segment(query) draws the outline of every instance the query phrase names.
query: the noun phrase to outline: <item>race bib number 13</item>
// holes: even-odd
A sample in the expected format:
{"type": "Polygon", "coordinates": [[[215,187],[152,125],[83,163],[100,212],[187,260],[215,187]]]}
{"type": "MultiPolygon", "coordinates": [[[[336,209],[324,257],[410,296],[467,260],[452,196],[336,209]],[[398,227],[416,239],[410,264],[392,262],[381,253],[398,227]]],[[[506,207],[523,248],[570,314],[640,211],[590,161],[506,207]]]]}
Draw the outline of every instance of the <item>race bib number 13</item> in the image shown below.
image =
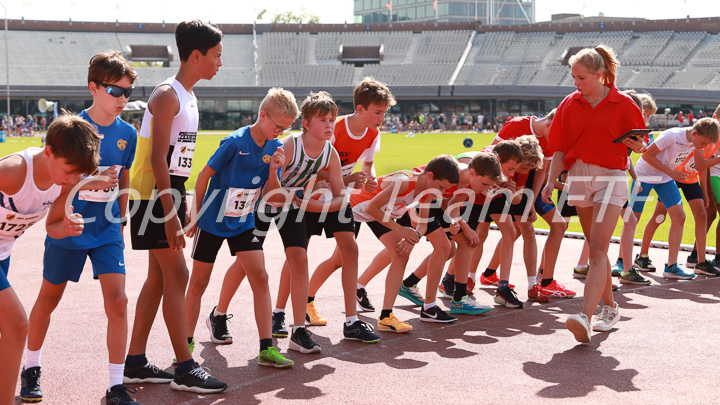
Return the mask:
{"type": "Polygon", "coordinates": [[[169,171],[171,175],[183,177],[190,177],[197,135],[197,132],[180,132],[174,147],[170,162],[169,171]]]}

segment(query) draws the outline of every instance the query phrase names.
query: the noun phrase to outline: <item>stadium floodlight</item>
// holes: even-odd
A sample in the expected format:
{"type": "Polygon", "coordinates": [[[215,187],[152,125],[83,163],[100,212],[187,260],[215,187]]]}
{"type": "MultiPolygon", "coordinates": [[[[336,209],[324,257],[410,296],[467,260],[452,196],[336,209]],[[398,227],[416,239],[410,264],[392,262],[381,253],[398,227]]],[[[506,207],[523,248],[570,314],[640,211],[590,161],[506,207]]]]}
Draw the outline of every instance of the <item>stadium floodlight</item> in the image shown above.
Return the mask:
{"type": "Polygon", "coordinates": [[[9,69],[9,56],[8,33],[8,27],[7,10],[4,4],[0,3],[4,10],[4,23],[5,37],[6,59],[6,87],[7,109],[8,118],[9,120],[11,115],[10,100],[10,92],[9,69]]]}

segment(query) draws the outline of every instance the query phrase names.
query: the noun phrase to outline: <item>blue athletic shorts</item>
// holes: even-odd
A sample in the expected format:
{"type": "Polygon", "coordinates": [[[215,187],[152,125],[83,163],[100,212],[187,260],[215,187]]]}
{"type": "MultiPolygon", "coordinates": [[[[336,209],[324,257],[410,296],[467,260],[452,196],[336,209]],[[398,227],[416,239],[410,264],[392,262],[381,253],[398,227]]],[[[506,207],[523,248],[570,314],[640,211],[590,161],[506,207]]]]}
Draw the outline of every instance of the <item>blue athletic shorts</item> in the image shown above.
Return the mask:
{"type": "Polygon", "coordinates": [[[554,202],[553,204],[552,199],[550,203],[545,203],[542,198],[542,193],[545,187],[544,185],[538,194],[535,199],[534,206],[537,214],[541,216],[546,214],[556,208],[554,202]]]}
{"type": "MultiPolygon", "coordinates": [[[[640,182],[642,189],[637,195],[631,195],[630,200],[630,205],[632,206],[633,212],[638,213],[642,212],[646,201],[646,197],[649,195],[650,191],[654,189],[658,196],[659,201],[667,208],[680,204],[682,200],[678,187],[675,181],[672,180],[668,182],[658,184],[646,183],[640,182]]],[[[635,184],[634,181],[630,190],[634,190],[635,184]]]]}
{"type": "Polygon", "coordinates": [[[10,287],[10,285],[8,281],[7,276],[9,269],[10,257],[0,261],[0,291],[10,287]]]}
{"type": "Polygon", "coordinates": [[[46,240],[43,264],[43,278],[52,284],[59,285],[69,281],[78,282],[87,258],[90,258],[93,268],[93,278],[98,279],[98,275],[112,273],[125,274],[124,249],[121,241],[115,242],[89,249],[66,249],[58,246],[46,240]]]}

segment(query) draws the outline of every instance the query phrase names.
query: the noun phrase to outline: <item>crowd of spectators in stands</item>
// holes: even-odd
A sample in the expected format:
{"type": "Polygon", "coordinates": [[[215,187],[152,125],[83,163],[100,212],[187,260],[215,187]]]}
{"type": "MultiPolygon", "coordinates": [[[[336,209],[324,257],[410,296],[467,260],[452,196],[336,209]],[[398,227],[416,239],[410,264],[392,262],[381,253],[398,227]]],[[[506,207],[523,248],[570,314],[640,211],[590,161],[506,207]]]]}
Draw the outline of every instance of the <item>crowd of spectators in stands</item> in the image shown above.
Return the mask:
{"type": "Polygon", "coordinates": [[[0,129],[8,136],[34,136],[36,132],[46,132],[47,123],[46,119],[43,115],[39,120],[37,116],[29,115],[25,116],[19,115],[14,116],[3,116],[0,129]]]}

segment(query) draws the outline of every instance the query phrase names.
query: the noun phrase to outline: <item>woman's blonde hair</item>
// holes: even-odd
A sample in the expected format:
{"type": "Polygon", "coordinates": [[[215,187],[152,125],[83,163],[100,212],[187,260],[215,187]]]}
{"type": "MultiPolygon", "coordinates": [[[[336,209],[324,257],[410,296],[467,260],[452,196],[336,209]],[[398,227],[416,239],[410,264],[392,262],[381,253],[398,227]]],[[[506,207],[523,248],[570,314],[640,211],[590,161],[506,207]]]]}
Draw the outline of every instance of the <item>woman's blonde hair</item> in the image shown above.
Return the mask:
{"type": "Polygon", "coordinates": [[[615,53],[611,48],[604,45],[599,45],[594,48],[585,48],[580,51],[571,57],[568,62],[570,66],[580,63],[593,73],[603,69],[601,80],[603,84],[607,85],[615,83],[617,69],[620,65],[615,53]]]}
{"type": "Polygon", "coordinates": [[[521,163],[527,163],[536,167],[537,168],[542,168],[543,164],[544,156],[538,140],[536,136],[530,135],[527,135],[516,138],[516,142],[520,145],[520,149],[522,150],[523,158],[521,163]]]}

